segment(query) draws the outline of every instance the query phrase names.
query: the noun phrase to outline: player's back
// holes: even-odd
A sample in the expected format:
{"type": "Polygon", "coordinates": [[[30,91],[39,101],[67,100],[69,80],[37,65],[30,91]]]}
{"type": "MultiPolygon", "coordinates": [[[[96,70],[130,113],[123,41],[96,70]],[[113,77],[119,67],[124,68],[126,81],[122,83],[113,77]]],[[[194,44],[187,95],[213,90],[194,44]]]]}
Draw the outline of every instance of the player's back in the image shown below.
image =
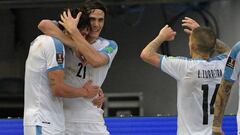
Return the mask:
{"type": "Polygon", "coordinates": [[[178,135],[211,135],[211,128],[213,119],[214,109],[214,104],[216,96],[217,91],[224,71],[224,67],[226,62],[226,55],[208,61],[204,60],[200,60],[192,59],[186,62],[185,69],[183,70],[182,79],[177,80],[178,84],[178,124],[178,135]]]}
{"type": "Polygon", "coordinates": [[[64,122],[63,107],[62,98],[53,96],[51,89],[49,86],[48,75],[47,76],[48,71],[54,68],[58,67],[58,63],[56,61],[56,55],[59,50],[64,52],[64,48],[62,44],[58,40],[48,36],[42,35],[36,38],[31,44],[28,56],[25,67],[25,88],[24,111],[24,125],[30,125],[51,126],[58,129],[64,130],[64,122]]]}

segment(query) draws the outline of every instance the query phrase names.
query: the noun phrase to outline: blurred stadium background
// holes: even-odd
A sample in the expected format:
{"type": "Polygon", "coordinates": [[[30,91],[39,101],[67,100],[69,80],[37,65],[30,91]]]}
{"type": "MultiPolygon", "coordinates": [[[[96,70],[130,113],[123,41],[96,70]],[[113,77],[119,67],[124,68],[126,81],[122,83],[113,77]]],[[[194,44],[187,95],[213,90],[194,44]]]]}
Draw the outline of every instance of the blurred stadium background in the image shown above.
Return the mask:
{"type": "MultiPolygon", "coordinates": [[[[240,38],[240,8],[240,0],[103,0],[107,6],[109,12],[102,35],[104,37],[116,40],[119,46],[119,51],[115,59],[103,86],[102,87],[106,94],[106,100],[104,108],[106,117],[129,117],[146,116],[138,119],[146,122],[149,118],[156,117],[156,121],[165,123],[161,118],[167,117],[170,121],[176,117],[176,81],[165,74],[141,61],[139,57],[141,51],[149,41],[151,41],[155,35],[157,35],[161,27],[166,23],[172,26],[177,32],[177,36],[175,40],[164,45],[161,50],[164,54],[177,56],[179,55],[188,56],[188,52],[187,43],[188,37],[183,31],[181,24],[181,19],[185,16],[192,17],[203,25],[213,28],[219,38],[231,46],[233,46],[240,38]]],[[[6,122],[6,118],[13,118],[21,123],[21,118],[23,117],[24,67],[30,43],[38,35],[42,33],[36,28],[40,20],[46,18],[58,20],[58,14],[64,7],[78,7],[83,0],[0,0],[0,14],[1,18],[0,27],[0,51],[0,118],[2,118],[0,125],[1,130],[6,129],[1,122],[6,122]]],[[[233,115],[230,120],[233,124],[232,128],[235,133],[236,129],[236,124],[234,116],[236,115],[238,107],[238,87],[234,86],[231,96],[225,115],[233,115]]],[[[107,123],[115,118],[107,118],[107,123]]],[[[174,121],[172,127],[175,127],[176,121],[174,121]]],[[[131,123],[135,119],[129,119],[131,123]]]]}

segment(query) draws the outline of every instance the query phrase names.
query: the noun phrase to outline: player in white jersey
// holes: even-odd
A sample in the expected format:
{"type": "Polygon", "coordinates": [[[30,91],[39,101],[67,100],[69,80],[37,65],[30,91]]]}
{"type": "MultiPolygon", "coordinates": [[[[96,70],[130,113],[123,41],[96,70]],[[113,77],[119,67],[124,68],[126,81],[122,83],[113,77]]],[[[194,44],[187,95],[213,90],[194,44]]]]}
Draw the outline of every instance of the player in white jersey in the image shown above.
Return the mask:
{"type": "MultiPolygon", "coordinates": [[[[190,32],[189,41],[189,46],[191,58],[167,56],[157,53],[157,51],[161,45],[165,41],[169,41],[174,40],[176,33],[172,28],[167,25],[161,29],[159,35],[144,48],[141,54],[141,58],[146,62],[160,69],[174,78],[177,82],[177,110],[178,114],[177,125],[177,135],[210,135],[212,132],[211,128],[213,117],[214,109],[213,107],[215,99],[216,91],[219,85],[223,72],[224,65],[226,61],[226,54],[221,54],[216,56],[212,58],[209,58],[215,49],[216,38],[214,32],[207,28],[201,27],[195,21],[190,18],[186,17],[183,21],[183,25],[188,27],[190,29],[185,29],[186,32],[190,32]],[[192,24],[195,25],[193,28],[192,24]]],[[[227,51],[229,49],[225,48],[223,52],[227,51]]]]}
{"type": "MultiPolygon", "coordinates": [[[[220,87],[217,94],[215,105],[215,109],[213,125],[213,135],[224,135],[224,133],[222,130],[222,120],[224,116],[224,112],[227,104],[231,89],[236,80],[239,80],[240,68],[240,42],[237,42],[233,47],[228,57],[228,59],[225,68],[223,79],[222,79],[220,87]]],[[[237,120],[238,129],[238,133],[236,134],[240,135],[240,107],[238,107],[237,120]]]]}
{"type": "Polygon", "coordinates": [[[97,85],[92,85],[92,81],[87,81],[80,87],[73,87],[65,83],[64,82],[64,73],[63,71],[65,63],[65,50],[63,44],[58,39],[48,36],[44,35],[40,35],[32,42],[26,62],[25,73],[25,85],[24,108],[24,135],[64,135],[65,126],[65,122],[63,110],[63,102],[62,97],[71,98],[81,97],[90,98],[94,97],[98,94],[101,89],[97,85]]]}
{"type": "MultiPolygon", "coordinates": [[[[39,28],[46,33],[57,37],[66,44],[71,43],[75,45],[71,49],[66,49],[66,56],[69,61],[67,59],[66,66],[66,75],[65,77],[66,81],[73,85],[78,86],[82,86],[87,79],[91,78],[95,84],[101,86],[106,77],[108,70],[110,67],[118,48],[116,43],[114,41],[105,39],[98,36],[103,28],[106,12],[105,8],[100,1],[96,0],[90,0],[85,3],[85,9],[88,9],[90,13],[89,15],[90,21],[90,28],[89,34],[86,36],[87,42],[83,37],[79,31],[75,27],[78,22],[79,18],[73,18],[69,12],[63,14],[61,18],[62,20],[61,24],[67,29],[71,36],[72,40],[73,41],[65,40],[67,38],[62,36],[64,35],[58,32],[60,31],[52,28],[54,27],[49,28],[51,25],[49,20],[47,25],[47,23],[39,24],[39,28]],[[78,54],[82,54],[82,58],[79,59],[78,54]]],[[[64,99],[64,107],[66,122],[66,134],[69,135],[108,135],[109,133],[105,125],[103,117],[103,110],[92,104],[92,99],[80,98],[73,99],[64,99]]]]}

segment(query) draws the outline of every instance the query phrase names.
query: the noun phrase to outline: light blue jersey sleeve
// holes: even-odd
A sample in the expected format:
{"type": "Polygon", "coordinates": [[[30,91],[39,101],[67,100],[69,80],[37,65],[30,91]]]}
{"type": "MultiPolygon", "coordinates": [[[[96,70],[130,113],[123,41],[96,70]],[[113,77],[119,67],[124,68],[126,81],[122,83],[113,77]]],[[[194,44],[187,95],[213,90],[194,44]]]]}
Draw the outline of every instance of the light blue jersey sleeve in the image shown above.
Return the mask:
{"type": "Polygon", "coordinates": [[[63,43],[57,39],[52,37],[53,42],[51,43],[54,43],[49,46],[48,47],[47,51],[45,51],[46,53],[47,59],[47,63],[48,71],[58,70],[62,70],[64,69],[65,57],[65,51],[63,43]]]}
{"type": "Polygon", "coordinates": [[[108,40],[109,44],[100,51],[101,52],[107,56],[109,57],[109,64],[111,64],[117,52],[118,48],[118,46],[116,42],[112,40],[108,40]]]}
{"type": "Polygon", "coordinates": [[[228,81],[232,82],[236,81],[239,74],[240,66],[239,67],[240,63],[239,64],[240,60],[240,42],[237,42],[231,50],[230,54],[229,54],[227,62],[225,68],[224,72],[224,76],[223,79],[228,81]]]}

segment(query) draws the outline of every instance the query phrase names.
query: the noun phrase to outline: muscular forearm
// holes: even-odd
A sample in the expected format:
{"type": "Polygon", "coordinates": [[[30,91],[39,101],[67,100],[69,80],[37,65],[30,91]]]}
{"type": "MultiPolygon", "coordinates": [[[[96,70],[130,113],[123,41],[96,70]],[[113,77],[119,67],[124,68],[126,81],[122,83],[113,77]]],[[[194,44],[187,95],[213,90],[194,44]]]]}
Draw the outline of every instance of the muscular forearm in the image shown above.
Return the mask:
{"type": "Polygon", "coordinates": [[[62,70],[55,70],[57,71],[52,71],[48,72],[49,85],[51,89],[54,96],[64,97],[71,98],[83,96],[85,96],[86,93],[84,92],[87,91],[83,88],[76,88],[66,84],[64,81],[64,71],[62,70]]]}
{"type": "Polygon", "coordinates": [[[69,47],[74,49],[73,42],[73,40],[69,37],[64,34],[62,30],[60,30],[56,24],[54,24],[52,20],[49,20],[45,19],[47,20],[42,20],[38,25],[38,29],[44,33],[44,34],[55,37],[59,39],[66,45],[69,47]]]}
{"type": "Polygon", "coordinates": [[[91,46],[91,44],[87,42],[84,38],[80,33],[79,31],[72,31],[70,34],[74,42],[75,47],[84,57],[87,61],[87,63],[94,67],[98,67],[104,65],[108,63],[108,57],[103,54],[99,52],[91,46]]]}
{"type": "Polygon", "coordinates": [[[225,43],[222,41],[218,39],[217,38],[216,46],[216,50],[215,50],[218,54],[225,53],[230,51],[230,47],[225,43]]]}
{"type": "Polygon", "coordinates": [[[55,96],[69,98],[81,97],[85,96],[84,89],[82,88],[75,88],[66,84],[66,83],[63,82],[65,81],[59,81],[64,79],[59,79],[49,78],[50,80],[50,86],[53,92],[54,97],[55,96]]]}
{"type": "Polygon", "coordinates": [[[143,52],[147,53],[145,54],[147,55],[151,55],[156,54],[160,46],[161,46],[163,42],[164,41],[160,39],[162,38],[157,38],[159,37],[156,38],[152,41],[144,48],[143,52]]]}
{"type": "Polygon", "coordinates": [[[59,86],[59,90],[55,90],[59,92],[54,94],[61,97],[72,98],[78,97],[82,97],[86,96],[84,92],[85,91],[84,88],[75,88],[63,83],[59,85],[62,85],[60,86],[59,86]]]}
{"type": "Polygon", "coordinates": [[[213,127],[221,127],[222,123],[222,118],[223,120],[224,113],[229,97],[232,85],[232,83],[227,81],[223,80],[221,83],[220,87],[218,91],[216,99],[215,104],[214,114],[213,127]]]}
{"type": "Polygon", "coordinates": [[[141,59],[148,63],[153,65],[157,67],[161,66],[159,65],[160,59],[160,54],[157,52],[159,48],[164,41],[165,40],[160,39],[162,38],[157,37],[149,43],[143,50],[141,53],[140,58],[141,56],[141,59]]]}

